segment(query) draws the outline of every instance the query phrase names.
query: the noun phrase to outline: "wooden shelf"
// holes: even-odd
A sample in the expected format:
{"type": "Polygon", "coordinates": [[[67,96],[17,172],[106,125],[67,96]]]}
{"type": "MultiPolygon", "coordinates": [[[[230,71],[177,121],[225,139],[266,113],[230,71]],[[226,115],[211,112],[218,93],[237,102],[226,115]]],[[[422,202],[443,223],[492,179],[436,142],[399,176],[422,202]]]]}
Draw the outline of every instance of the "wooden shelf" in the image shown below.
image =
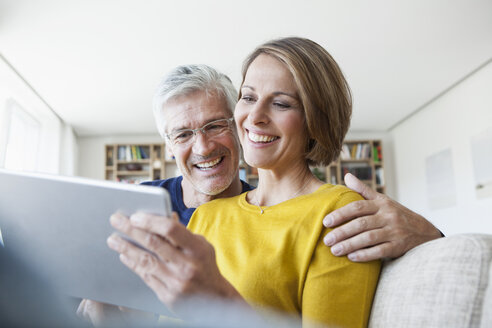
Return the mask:
{"type": "Polygon", "coordinates": [[[382,142],[379,140],[346,140],[344,144],[342,153],[346,158],[342,159],[340,158],[331,164],[326,169],[326,181],[332,183],[343,184],[343,178],[346,172],[350,172],[360,179],[364,183],[381,193],[385,193],[384,176],[384,159],[382,149],[382,142]],[[348,158],[348,155],[354,157],[354,155],[365,158],[348,158]]]}
{"type": "Polygon", "coordinates": [[[117,170],[116,175],[149,175],[149,172],[147,171],[142,170],[140,171],[134,170],[136,171],[118,171],[117,170]]]}
{"type": "Polygon", "coordinates": [[[165,160],[165,144],[139,143],[141,144],[109,144],[105,145],[105,179],[115,181],[138,184],[144,181],[170,178],[166,176],[166,164],[172,167],[176,161],[169,160],[165,160]],[[153,164],[160,161],[160,166],[154,169],[153,164]],[[129,170],[127,169],[131,165],[137,170],[129,170]]]}
{"type": "Polygon", "coordinates": [[[118,159],[117,164],[148,164],[150,163],[150,159],[142,159],[138,160],[129,160],[131,161],[123,160],[119,160],[118,159]]]}
{"type": "MultiPolygon", "coordinates": [[[[360,169],[359,173],[365,173],[366,176],[358,174],[353,174],[362,180],[362,182],[381,193],[385,193],[384,176],[383,164],[384,160],[382,152],[382,142],[379,140],[348,140],[344,142],[344,145],[349,151],[347,158],[354,154],[364,158],[351,158],[339,159],[326,167],[317,167],[312,169],[316,176],[326,182],[334,184],[344,184],[343,179],[344,171],[352,171],[352,173],[360,169]],[[375,156],[381,159],[374,161],[375,156]],[[381,178],[383,183],[378,182],[381,178]],[[352,149],[355,145],[356,149],[352,149]],[[378,174],[380,177],[376,177],[378,174]]],[[[258,179],[258,175],[253,173],[255,170],[243,162],[240,166],[240,170],[245,170],[242,177],[247,182],[251,184],[257,183],[258,179]]]]}

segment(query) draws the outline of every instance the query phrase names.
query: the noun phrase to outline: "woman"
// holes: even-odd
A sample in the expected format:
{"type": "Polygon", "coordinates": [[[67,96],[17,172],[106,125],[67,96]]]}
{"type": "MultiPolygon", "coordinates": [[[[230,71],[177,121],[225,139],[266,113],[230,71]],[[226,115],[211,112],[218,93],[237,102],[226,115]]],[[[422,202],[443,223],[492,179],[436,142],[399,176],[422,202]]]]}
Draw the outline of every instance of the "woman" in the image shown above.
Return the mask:
{"type": "Polygon", "coordinates": [[[366,326],[380,269],[380,262],[357,263],[333,256],[323,244],[323,237],[327,232],[321,223],[326,214],[353,201],[361,199],[358,194],[344,187],[325,184],[315,178],[309,169],[310,164],[327,165],[338,155],[348,127],[351,113],[351,100],[348,86],[336,63],[322,47],[310,40],[299,38],[286,38],[269,42],[257,48],[245,61],[240,96],[234,115],[246,162],[259,170],[259,185],[257,189],[232,198],[215,200],[199,207],[192,217],[187,229],[175,221],[141,213],[133,214],[130,221],[120,215],[111,216],[112,225],[153,251],[156,256],[152,256],[113,236],[108,239],[109,246],[119,252],[121,261],[138,274],[168,307],[176,309],[178,304],[192,296],[201,295],[238,304],[249,304],[295,314],[302,317],[303,324],[317,323],[347,327],[366,326]]]}
{"type": "Polygon", "coordinates": [[[215,247],[217,262],[221,272],[246,300],[251,303],[302,315],[303,322],[316,322],[341,326],[366,326],[380,268],[379,262],[356,264],[345,258],[336,258],[323,247],[322,239],[326,232],[320,223],[326,214],[353,201],[361,199],[359,195],[344,187],[324,184],[311,173],[309,164],[328,165],[339,153],[351,116],[351,101],[348,86],[336,63],[322,47],[310,40],[299,38],[287,38],[269,42],[257,48],[245,61],[240,96],[234,115],[246,163],[259,169],[259,188],[232,198],[215,200],[198,208],[187,227],[192,231],[205,236],[215,247]]]}

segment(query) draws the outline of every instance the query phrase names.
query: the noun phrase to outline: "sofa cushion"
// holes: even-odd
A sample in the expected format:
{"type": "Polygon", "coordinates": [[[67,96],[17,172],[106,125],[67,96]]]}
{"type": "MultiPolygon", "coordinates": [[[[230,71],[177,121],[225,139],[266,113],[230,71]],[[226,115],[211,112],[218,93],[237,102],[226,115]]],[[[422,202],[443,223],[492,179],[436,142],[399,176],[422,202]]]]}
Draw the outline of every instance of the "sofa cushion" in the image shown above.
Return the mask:
{"type": "Polygon", "coordinates": [[[492,299],[491,272],[492,248],[492,235],[474,234],[463,234],[442,238],[426,243],[415,248],[397,260],[384,262],[374,301],[369,326],[376,327],[492,327],[491,309],[492,299]]]}

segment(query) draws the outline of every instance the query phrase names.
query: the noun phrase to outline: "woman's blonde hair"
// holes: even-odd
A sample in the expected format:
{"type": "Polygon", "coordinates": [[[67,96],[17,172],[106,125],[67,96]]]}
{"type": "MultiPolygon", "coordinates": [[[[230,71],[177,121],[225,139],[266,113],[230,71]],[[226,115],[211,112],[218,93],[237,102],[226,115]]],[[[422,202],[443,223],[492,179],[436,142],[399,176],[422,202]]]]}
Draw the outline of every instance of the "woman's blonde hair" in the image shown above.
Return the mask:
{"type": "Polygon", "coordinates": [[[349,127],[352,109],[352,101],[350,89],[338,65],[328,52],[318,44],[308,39],[296,37],[290,37],[270,41],[256,48],[244,61],[242,71],[243,83],[250,64],[261,54],[267,54],[277,59],[285,64],[293,76],[299,92],[299,96],[305,113],[306,128],[309,140],[306,141],[306,159],[309,165],[327,165],[337,158],[341,150],[342,143],[349,127]]]}

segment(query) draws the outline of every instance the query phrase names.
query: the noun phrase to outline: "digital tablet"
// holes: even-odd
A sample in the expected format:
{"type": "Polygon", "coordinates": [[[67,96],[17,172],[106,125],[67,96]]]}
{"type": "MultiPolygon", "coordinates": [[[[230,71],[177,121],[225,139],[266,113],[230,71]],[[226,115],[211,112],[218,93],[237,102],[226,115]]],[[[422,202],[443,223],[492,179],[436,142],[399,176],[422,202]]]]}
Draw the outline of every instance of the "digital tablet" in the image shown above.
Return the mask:
{"type": "Polygon", "coordinates": [[[169,195],[165,189],[147,186],[125,184],[113,182],[41,174],[21,173],[0,169],[0,234],[3,241],[3,247],[52,284],[55,290],[66,295],[163,314],[169,313],[153,292],[139,277],[120,262],[118,254],[107,247],[106,240],[114,230],[109,223],[110,215],[118,211],[128,215],[140,211],[169,216],[172,210],[169,195]]]}

